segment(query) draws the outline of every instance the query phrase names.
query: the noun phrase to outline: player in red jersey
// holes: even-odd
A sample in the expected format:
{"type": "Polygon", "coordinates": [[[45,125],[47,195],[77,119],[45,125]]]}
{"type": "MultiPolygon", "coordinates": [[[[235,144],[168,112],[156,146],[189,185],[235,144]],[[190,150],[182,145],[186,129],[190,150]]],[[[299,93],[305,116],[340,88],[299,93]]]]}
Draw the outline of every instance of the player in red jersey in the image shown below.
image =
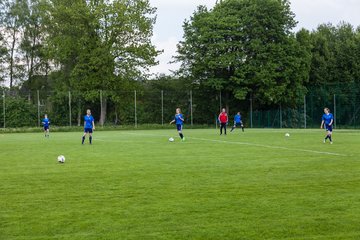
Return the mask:
{"type": "Polygon", "coordinates": [[[228,116],[226,112],[226,110],[227,109],[223,108],[221,113],[219,115],[218,119],[219,121],[221,126],[220,127],[220,134],[221,136],[224,128],[224,132],[225,136],[227,134],[226,129],[226,128],[228,121],[228,116]]]}

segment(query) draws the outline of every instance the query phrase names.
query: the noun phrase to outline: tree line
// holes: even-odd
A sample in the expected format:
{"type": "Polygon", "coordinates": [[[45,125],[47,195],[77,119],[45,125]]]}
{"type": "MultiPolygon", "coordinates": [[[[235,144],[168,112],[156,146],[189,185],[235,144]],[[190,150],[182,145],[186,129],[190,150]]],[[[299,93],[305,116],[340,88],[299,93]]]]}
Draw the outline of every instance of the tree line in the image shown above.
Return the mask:
{"type": "MultiPolygon", "coordinates": [[[[201,116],[211,117],[209,112],[218,111],[217,107],[209,108],[209,101],[213,101],[213,106],[217,106],[218,98],[209,100],[209,96],[217,96],[220,91],[224,105],[231,109],[241,106],[247,111],[249,99],[256,99],[257,108],[269,109],[279,106],[286,108],[294,108],[303,103],[304,95],[309,94],[325,99],[330,99],[333,93],[341,93],[342,101],[357,100],[359,95],[360,67],[360,28],[344,22],[334,25],[330,23],[321,24],[314,30],[301,29],[295,32],[296,22],[289,0],[220,0],[211,10],[201,5],[183,25],[183,40],[178,43],[178,51],[173,61],[181,63],[181,68],[170,76],[159,75],[150,80],[148,68],[157,64],[156,58],[162,51],[156,49],[151,40],[156,19],[156,8],[150,6],[149,0],[0,0],[0,81],[8,83],[10,89],[22,92],[38,90],[50,91],[54,93],[53,102],[61,105],[61,92],[76,91],[80,93],[74,99],[78,104],[75,116],[79,115],[86,106],[91,106],[101,90],[109,94],[102,94],[98,120],[102,124],[106,121],[107,113],[115,113],[113,118],[118,119],[124,114],[124,98],[115,93],[137,90],[142,94],[164,90],[179,91],[195,90],[199,96],[195,107],[201,116]]],[[[176,105],[181,102],[172,101],[176,105]]]]}

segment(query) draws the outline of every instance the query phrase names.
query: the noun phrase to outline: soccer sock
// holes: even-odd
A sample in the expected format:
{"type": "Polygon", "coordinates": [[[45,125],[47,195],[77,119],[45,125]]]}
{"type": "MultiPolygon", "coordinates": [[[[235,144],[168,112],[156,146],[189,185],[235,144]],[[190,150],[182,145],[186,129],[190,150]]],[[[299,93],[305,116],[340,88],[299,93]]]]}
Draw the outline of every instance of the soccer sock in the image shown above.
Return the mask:
{"type": "Polygon", "coordinates": [[[242,125],[242,132],[244,132],[244,127],[242,125]]]}
{"type": "Polygon", "coordinates": [[[330,134],[328,137],[329,137],[330,142],[332,142],[332,138],[330,134]]]}
{"type": "Polygon", "coordinates": [[[90,144],[92,144],[92,136],[90,136],[89,139],[90,144]]]}
{"type": "Polygon", "coordinates": [[[179,133],[180,138],[183,139],[183,134],[181,133],[179,133]]]}
{"type": "Polygon", "coordinates": [[[230,131],[231,132],[236,128],[233,126],[230,131]]]}
{"type": "Polygon", "coordinates": [[[83,136],[82,139],[82,144],[84,144],[85,138],[85,136],[83,136]]]}

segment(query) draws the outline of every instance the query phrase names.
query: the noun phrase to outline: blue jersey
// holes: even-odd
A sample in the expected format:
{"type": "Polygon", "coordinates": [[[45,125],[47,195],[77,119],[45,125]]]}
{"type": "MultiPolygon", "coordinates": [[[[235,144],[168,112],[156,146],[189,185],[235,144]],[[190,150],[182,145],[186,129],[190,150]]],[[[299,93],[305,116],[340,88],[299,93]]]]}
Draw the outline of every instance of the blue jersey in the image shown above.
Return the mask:
{"type": "Polygon", "coordinates": [[[91,129],[93,128],[93,124],[92,123],[94,120],[93,116],[91,114],[90,116],[86,115],[84,116],[85,128],[89,128],[91,129]]]}
{"type": "Polygon", "coordinates": [[[174,118],[177,125],[183,125],[183,120],[180,119],[184,119],[182,114],[180,113],[181,114],[176,114],[174,118]]]}
{"type": "Polygon", "coordinates": [[[322,119],[324,121],[325,125],[328,125],[332,122],[330,121],[334,119],[333,114],[329,113],[330,114],[323,114],[322,119]]]}
{"type": "Polygon", "coordinates": [[[236,114],[234,118],[234,122],[237,123],[241,123],[242,122],[241,117],[241,115],[236,114]]]}
{"type": "Polygon", "coordinates": [[[42,121],[44,127],[49,127],[50,121],[48,118],[44,118],[42,121]]]}

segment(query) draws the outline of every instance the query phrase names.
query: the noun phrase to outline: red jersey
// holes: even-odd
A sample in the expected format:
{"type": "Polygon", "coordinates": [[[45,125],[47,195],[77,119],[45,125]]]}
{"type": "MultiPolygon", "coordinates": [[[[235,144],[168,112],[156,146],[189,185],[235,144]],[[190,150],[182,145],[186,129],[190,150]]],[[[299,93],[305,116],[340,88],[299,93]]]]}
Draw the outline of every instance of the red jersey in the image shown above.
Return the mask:
{"type": "Polygon", "coordinates": [[[227,113],[222,113],[224,112],[220,113],[219,117],[219,121],[222,123],[227,123],[228,121],[228,117],[227,113]]]}

